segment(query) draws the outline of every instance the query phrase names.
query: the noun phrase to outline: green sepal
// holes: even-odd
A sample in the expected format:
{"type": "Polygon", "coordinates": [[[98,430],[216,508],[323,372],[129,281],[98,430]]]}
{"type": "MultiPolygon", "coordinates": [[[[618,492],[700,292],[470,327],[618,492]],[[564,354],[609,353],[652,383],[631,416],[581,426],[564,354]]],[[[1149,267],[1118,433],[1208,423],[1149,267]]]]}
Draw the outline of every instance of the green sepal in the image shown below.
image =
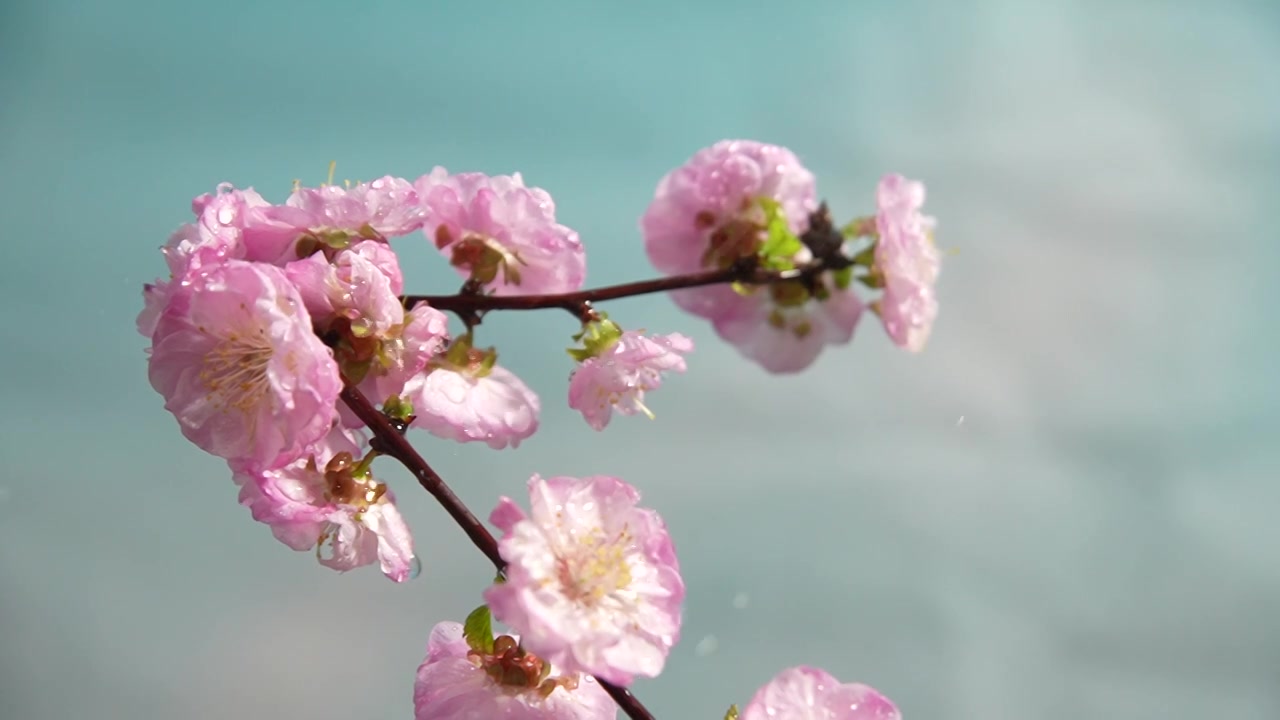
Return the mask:
{"type": "Polygon", "coordinates": [[[384,402],[383,409],[384,414],[391,418],[404,422],[408,422],[414,415],[412,404],[408,399],[397,395],[392,395],[384,402]]]}
{"type": "Polygon", "coordinates": [[[730,706],[724,717],[724,720],[738,720],[740,713],[738,708],[736,704],[730,706]]]}
{"type": "Polygon", "coordinates": [[[845,237],[849,239],[875,235],[876,231],[875,219],[874,215],[855,218],[841,228],[840,232],[845,237]]]}
{"type": "Polygon", "coordinates": [[[858,276],[857,280],[867,287],[873,289],[882,289],[884,286],[884,276],[880,273],[874,271],[865,275],[858,276]]]}
{"type": "Polygon", "coordinates": [[[490,609],[485,605],[481,605],[469,614],[464,623],[464,637],[472,650],[485,654],[491,654],[494,649],[494,641],[490,609]]]}
{"type": "Polygon", "coordinates": [[[861,251],[852,258],[855,264],[867,267],[873,267],[875,263],[875,250],[876,246],[874,243],[861,251]]]}
{"type": "Polygon", "coordinates": [[[842,290],[848,288],[852,282],[853,278],[853,266],[842,268],[832,272],[832,279],[837,288],[842,290]]]}
{"type": "Polygon", "coordinates": [[[582,332],[573,337],[582,343],[582,348],[568,348],[567,353],[578,362],[582,362],[591,357],[598,357],[618,342],[623,333],[619,325],[602,315],[599,319],[584,324],[582,332]]]}
{"type": "Polygon", "coordinates": [[[360,361],[349,361],[341,364],[342,374],[346,379],[350,385],[357,385],[361,383],[368,374],[372,366],[372,359],[360,361]]]}
{"type": "Polygon", "coordinates": [[[765,213],[766,239],[757,254],[765,268],[780,270],[791,269],[795,266],[791,258],[804,247],[802,241],[791,232],[780,204],[775,199],[761,197],[756,201],[765,213]]]}

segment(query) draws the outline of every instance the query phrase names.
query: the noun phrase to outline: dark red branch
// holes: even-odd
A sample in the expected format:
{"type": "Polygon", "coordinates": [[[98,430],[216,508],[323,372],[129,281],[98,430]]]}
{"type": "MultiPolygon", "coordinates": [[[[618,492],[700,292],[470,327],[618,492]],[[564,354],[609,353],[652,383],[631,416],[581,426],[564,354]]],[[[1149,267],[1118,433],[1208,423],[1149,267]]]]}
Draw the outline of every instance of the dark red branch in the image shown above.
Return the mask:
{"type": "Polygon", "coordinates": [[[444,296],[410,295],[403,298],[407,308],[423,301],[437,309],[473,319],[491,310],[532,310],[554,308],[564,309],[581,318],[590,311],[590,303],[724,283],[739,282],[752,285],[759,285],[790,281],[812,281],[820,272],[852,266],[853,262],[843,257],[828,257],[793,270],[769,270],[760,267],[753,257],[727,268],[690,273],[560,294],[497,296],[465,291],[457,294],[444,296]]]}
{"type": "MultiPolygon", "coordinates": [[[[372,448],[401,462],[414,476],[425,490],[435,497],[450,515],[462,528],[472,542],[493,564],[498,573],[504,571],[505,563],[500,556],[496,539],[481,522],[465,505],[412,446],[392,421],[375,407],[357,388],[349,386],[342,391],[341,399],[374,434],[372,448]]],[[[613,699],[628,717],[634,720],[654,720],[654,716],[645,707],[629,690],[597,678],[601,686],[613,699]]]]}

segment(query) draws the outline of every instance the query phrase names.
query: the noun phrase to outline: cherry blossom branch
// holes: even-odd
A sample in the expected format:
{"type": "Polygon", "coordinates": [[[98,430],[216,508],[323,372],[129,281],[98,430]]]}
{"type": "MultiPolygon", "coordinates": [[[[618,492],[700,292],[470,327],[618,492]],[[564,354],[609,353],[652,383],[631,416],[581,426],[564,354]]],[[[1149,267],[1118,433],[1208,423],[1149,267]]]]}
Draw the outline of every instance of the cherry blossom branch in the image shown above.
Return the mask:
{"type": "MultiPolygon", "coordinates": [[[[342,390],[341,399],[370,430],[374,437],[369,446],[377,452],[395,458],[411,472],[422,487],[434,497],[458,524],[477,548],[489,559],[499,573],[503,572],[506,564],[500,555],[497,540],[407,440],[403,434],[404,426],[389,418],[377,409],[359,389],[349,385],[342,390]]],[[[633,720],[654,720],[654,715],[627,689],[596,677],[601,687],[607,692],[627,716],[633,720]]]]}
{"type": "Polygon", "coordinates": [[[434,308],[459,315],[468,326],[478,324],[480,317],[492,310],[533,310],[555,308],[566,310],[585,322],[595,315],[591,303],[656,293],[726,283],[741,283],[751,285],[765,285],[790,281],[811,282],[822,272],[847,268],[857,264],[851,259],[833,252],[794,269],[772,270],[762,267],[755,256],[749,256],[727,268],[695,272],[559,294],[494,296],[483,294],[474,285],[468,285],[458,294],[440,296],[424,295],[409,295],[402,298],[406,308],[424,302],[434,308]]]}

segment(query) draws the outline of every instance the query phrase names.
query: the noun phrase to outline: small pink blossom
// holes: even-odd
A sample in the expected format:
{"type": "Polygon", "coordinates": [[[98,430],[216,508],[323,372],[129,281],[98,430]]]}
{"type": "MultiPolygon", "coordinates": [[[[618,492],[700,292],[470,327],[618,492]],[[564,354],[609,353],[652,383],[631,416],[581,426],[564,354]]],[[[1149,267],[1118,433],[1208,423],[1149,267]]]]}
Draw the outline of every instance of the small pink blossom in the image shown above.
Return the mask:
{"type": "Polygon", "coordinates": [[[270,469],[293,461],[328,432],[336,416],[335,404],[342,385],[330,350],[314,334],[310,317],[297,292],[279,268],[231,259],[206,271],[199,279],[176,286],[155,327],[149,363],[150,384],[166,399],[165,407],[175,416],[184,435],[202,449],[228,460],[270,469]]]}
{"type": "Polygon", "coordinates": [[[577,233],[555,221],[555,206],[550,194],[539,188],[525,186],[519,173],[509,176],[489,176],[479,173],[448,174],[446,169],[437,166],[431,173],[418,179],[415,186],[425,209],[423,232],[448,257],[463,278],[474,278],[498,295],[572,292],[580,288],[585,280],[585,253],[577,233]]]}
{"type": "Polygon", "coordinates": [[[471,348],[469,336],[462,336],[446,351],[436,356],[429,364],[426,372],[410,378],[405,384],[404,395],[411,403],[416,415],[413,425],[440,437],[461,442],[484,442],[494,449],[517,446],[537,430],[540,411],[540,399],[515,374],[496,364],[496,353],[471,348]]]}
{"type": "Polygon", "coordinates": [[[500,366],[494,366],[486,374],[478,375],[462,370],[438,368],[412,379],[405,385],[404,393],[410,400],[417,416],[413,424],[436,436],[461,442],[484,442],[494,449],[517,446],[535,432],[539,424],[540,400],[515,374],[500,366]]]}
{"type": "Polygon", "coordinates": [[[336,428],[324,441],[313,446],[304,457],[280,468],[256,471],[242,467],[234,478],[241,487],[240,502],[250,508],[255,520],[268,524],[276,538],[295,550],[303,551],[315,548],[321,564],[341,572],[377,562],[386,576],[398,583],[417,575],[419,564],[414,554],[412,536],[394,502],[394,497],[385,485],[353,466],[362,453],[355,435],[336,428]]]}
{"type": "Polygon", "coordinates": [[[332,261],[319,252],[286,265],[286,274],[298,290],[317,326],[322,331],[332,326],[339,318],[355,337],[380,339],[404,323],[404,310],[393,284],[393,278],[400,278],[399,266],[375,263],[368,258],[378,252],[365,246],[385,246],[381,241],[363,241],[349,249],[338,251],[332,261]]]}
{"type": "Polygon", "coordinates": [[[740,713],[739,720],[900,720],[901,716],[894,704],[874,689],[862,684],[852,683],[843,684],[825,671],[815,668],[802,666],[784,670],[759,690],[740,713]]]}
{"type": "MultiPolygon", "coordinates": [[[[436,625],[431,632],[425,660],[418,669],[414,690],[415,720],[612,720],[617,717],[617,705],[592,677],[574,675],[558,677],[559,672],[554,665],[546,671],[550,678],[539,682],[544,660],[526,655],[520,664],[512,663],[502,657],[473,652],[464,638],[462,623],[443,622],[436,625]]],[[[509,637],[508,641],[518,641],[517,637],[509,637]]]]}
{"type": "Polygon", "coordinates": [[[766,370],[773,373],[796,373],[810,366],[826,345],[841,345],[850,341],[864,309],[864,302],[850,289],[840,289],[827,282],[828,297],[821,301],[810,297],[796,304],[787,300],[787,285],[762,286],[733,305],[725,305],[723,312],[713,320],[714,329],[722,339],[737,347],[742,354],[758,363],[766,370]]]}
{"type": "Polygon", "coordinates": [[[682,355],[693,351],[693,341],[680,334],[646,336],[639,332],[627,331],[599,355],[585,359],[571,377],[569,387],[569,406],[582,413],[591,428],[600,431],[609,423],[614,409],[626,416],[638,412],[654,417],[644,403],[645,392],[660,388],[663,372],[685,372],[686,363],[682,355]]]}
{"type": "Polygon", "coordinates": [[[197,216],[199,239],[195,247],[182,249],[183,253],[193,256],[192,270],[199,266],[228,259],[242,259],[279,265],[296,258],[294,244],[298,236],[296,228],[273,219],[272,212],[277,208],[251,188],[243,190],[235,189],[229,182],[218,185],[214,193],[200,196],[193,200],[192,207],[197,216]]]}
{"type": "MultiPolygon", "coordinates": [[[[779,146],[744,140],[726,140],[704,149],[660,181],[653,200],[640,221],[646,250],[653,265],[664,274],[682,274],[715,267],[727,267],[741,258],[756,254],[765,237],[765,215],[757,200],[763,197],[778,202],[792,232],[798,236],[808,228],[809,216],[817,207],[814,177],[790,150],[779,146]]],[[[673,291],[672,298],[688,312],[713,319],[740,302],[731,289],[722,285],[673,291]]]]}
{"type": "Polygon", "coordinates": [[[402,395],[409,380],[423,372],[431,358],[443,349],[449,340],[448,319],[443,313],[421,302],[406,314],[404,327],[396,336],[384,341],[382,355],[376,371],[372,373],[360,387],[373,397],[382,400],[394,395],[402,395]]]}
{"type": "Polygon", "coordinates": [[[938,312],[938,306],[934,288],[939,273],[941,258],[932,240],[935,220],[920,213],[925,199],[925,189],[922,183],[908,180],[899,175],[886,175],[877,188],[876,229],[879,235],[875,250],[875,268],[884,280],[884,293],[875,306],[889,335],[894,343],[912,352],[924,349],[938,312]]]}
{"type": "Polygon", "coordinates": [[[489,587],[484,596],[495,617],[522,633],[525,647],[567,671],[588,673],[619,684],[629,684],[635,676],[658,676],[679,635],[684,587],[674,549],[664,523],[655,511],[638,507],[639,492],[620,479],[604,476],[582,478],[556,477],[545,480],[536,475],[528,482],[531,510],[528,516],[509,498],[502,497],[489,520],[504,533],[499,545],[502,558],[508,562],[506,582],[489,587]]]}

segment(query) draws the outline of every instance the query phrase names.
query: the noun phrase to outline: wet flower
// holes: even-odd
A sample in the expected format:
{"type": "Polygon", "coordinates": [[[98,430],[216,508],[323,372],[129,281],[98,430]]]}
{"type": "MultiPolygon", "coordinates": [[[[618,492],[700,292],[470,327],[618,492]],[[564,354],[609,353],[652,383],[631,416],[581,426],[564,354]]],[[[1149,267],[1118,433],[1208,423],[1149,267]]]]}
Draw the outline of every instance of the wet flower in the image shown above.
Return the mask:
{"type": "Polygon", "coordinates": [[[569,406],[581,412],[592,429],[602,430],[609,422],[614,409],[625,415],[641,412],[653,418],[652,412],[644,405],[645,392],[660,388],[663,372],[685,372],[686,363],[682,355],[693,351],[693,341],[680,334],[646,336],[640,332],[625,331],[608,344],[598,349],[596,354],[584,359],[571,377],[569,387],[569,406]]]}
{"type": "Polygon", "coordinates": [[[576,231],[556,222],[554,202],[549,194],[540,188],[526,187],[520,174],[492,177],[479,173],[449,174],[442,166],[416,180],[415,186],[426,212],[422,229],[464,278],[474,279],[497,295],[571,292],[580,288],[585,280],[585,253],[576,231]]]}
{"type": "Polygon", "coordinates": [[[440,437],[461,442],[484,442],[494,449],[517,446],[537,430],[541,400],[515,374],[496,364],[496,354],[471,347],[469,337],[463,336],[454,341],[448,350],[432,359],[425,373],[414,376],[405,384],[404,393],[417,413],[413,425],[440,437]]]}
{"type": "Polygon", "coordinates": [[[891,339],[898,345],[914,352],[922,351],[927,341],[938,312],[938,305],[934,290],[940,267],[940,255],[932,240],[936,220],[919,213],[926,197],[923,183],[908,180],[899,175],[888,175],[881,180],[877,192],[877,211],[875,222],[878,237],[875,248],[875,270],[883,280],[884,294],[874,305],[891,339]]]}
{"type": "Polygon", "coordinates": [[[535,475],[528,483],[531,509],[528,516],[509,498],[502,497],[489,520],[504,533],[499,545],[502,558],[507,561],[506,581],[488,588],[484,596],[495,617],[521,632],[525,647],[567,671],[588,673],[619,684],[629,684],[634,676],[656,677],[679,636],[684,586],[670,536],[657,512],[638,507],[639,493],[624,481],[609,476],[541,478],[535,475]]]}
{"type": "Polygon", "coordinates": [[[481,652],[471,649],[464,637],[462,624],[442,621],[432,629],[425,660],[418,669],[414,692],[415,720],[424,720],[611,720],[617,716],[617,708],[613,701],[591,676],[566,675],[546,661],[520,647],[518,637],[506,635],[495,638],[492,652],[481,652]]]}
{"type": "Polygon", "coordinates": [[[241,487],[240,502],[251,509],[254,519],[269,525],[276,538],[293,549],[302,551],[315,549],[320,563],[335,570],[344,571],[377,562],[386,576],[396,582],[402,582],[416,575],[420,564],[414,554],[412,536],[385,484],[373,478],[367,467],[356,460],[362,453],[357,436],[346,430],[335,429],[321,442],[308,449],[304,457],[282,467],[269,470],[239,469],[234,478],[241,487]]]}
{"type": "Polygon", "coordinates": [[[297,292],[279,268],[232,259],[210,269],[199,278],[174,287],[156,324],[149,361],[149,375],[152,386],[165,398],[165,407],[175,416],[184,435],[203,450],[230,460],[270,469],[293,461],[329,431],[336,414],[335,404],[341,385],[332,353],[313,333],[311,319],[297,292]]]}
{"type": "Polygon", "coordinates": [[[765,370],[775,373],[794,373],[805,369],[813,363],[827,344],[837,345],[849,343],[864,309],[864,303],[851,289],[839,287],[824,279],[821,286],[826,296],[823,300],[814,299],[808,290],[795,284],[782,283],[756,288],[713,320],[713,326],[720,337],[737,347],[742,354],[760,364],[765,370]]]}
{"type": "Polygon", "coordinates": [[[894,704],[874,689],[864,685],[853,683],[843,684],[828,673],[816,668],[802,666],[784,670],[759,690],[739,714],[739,720],[900,720],[901,716],[894,704]]]}
{"type": "MultiPolygon", "coordinates": [[[[779,146],[744,140],[726,140],[704,149],[660,181],[653,200],[640,221],[646,250],[653,265],[661,272],[672,275],[713,268],[725,268],[742,259],[756,255],[766,240],[766,214],[760,199],[775,201],[790,230],[797,237],[807,228],[809,215],[818,207],[813,176],[790,150],[779,146]]],[[[739,304],[739,298],[729,286],[721,285],[675,291],[671,296],[684,310],[712,320],[739,304]]]]}

